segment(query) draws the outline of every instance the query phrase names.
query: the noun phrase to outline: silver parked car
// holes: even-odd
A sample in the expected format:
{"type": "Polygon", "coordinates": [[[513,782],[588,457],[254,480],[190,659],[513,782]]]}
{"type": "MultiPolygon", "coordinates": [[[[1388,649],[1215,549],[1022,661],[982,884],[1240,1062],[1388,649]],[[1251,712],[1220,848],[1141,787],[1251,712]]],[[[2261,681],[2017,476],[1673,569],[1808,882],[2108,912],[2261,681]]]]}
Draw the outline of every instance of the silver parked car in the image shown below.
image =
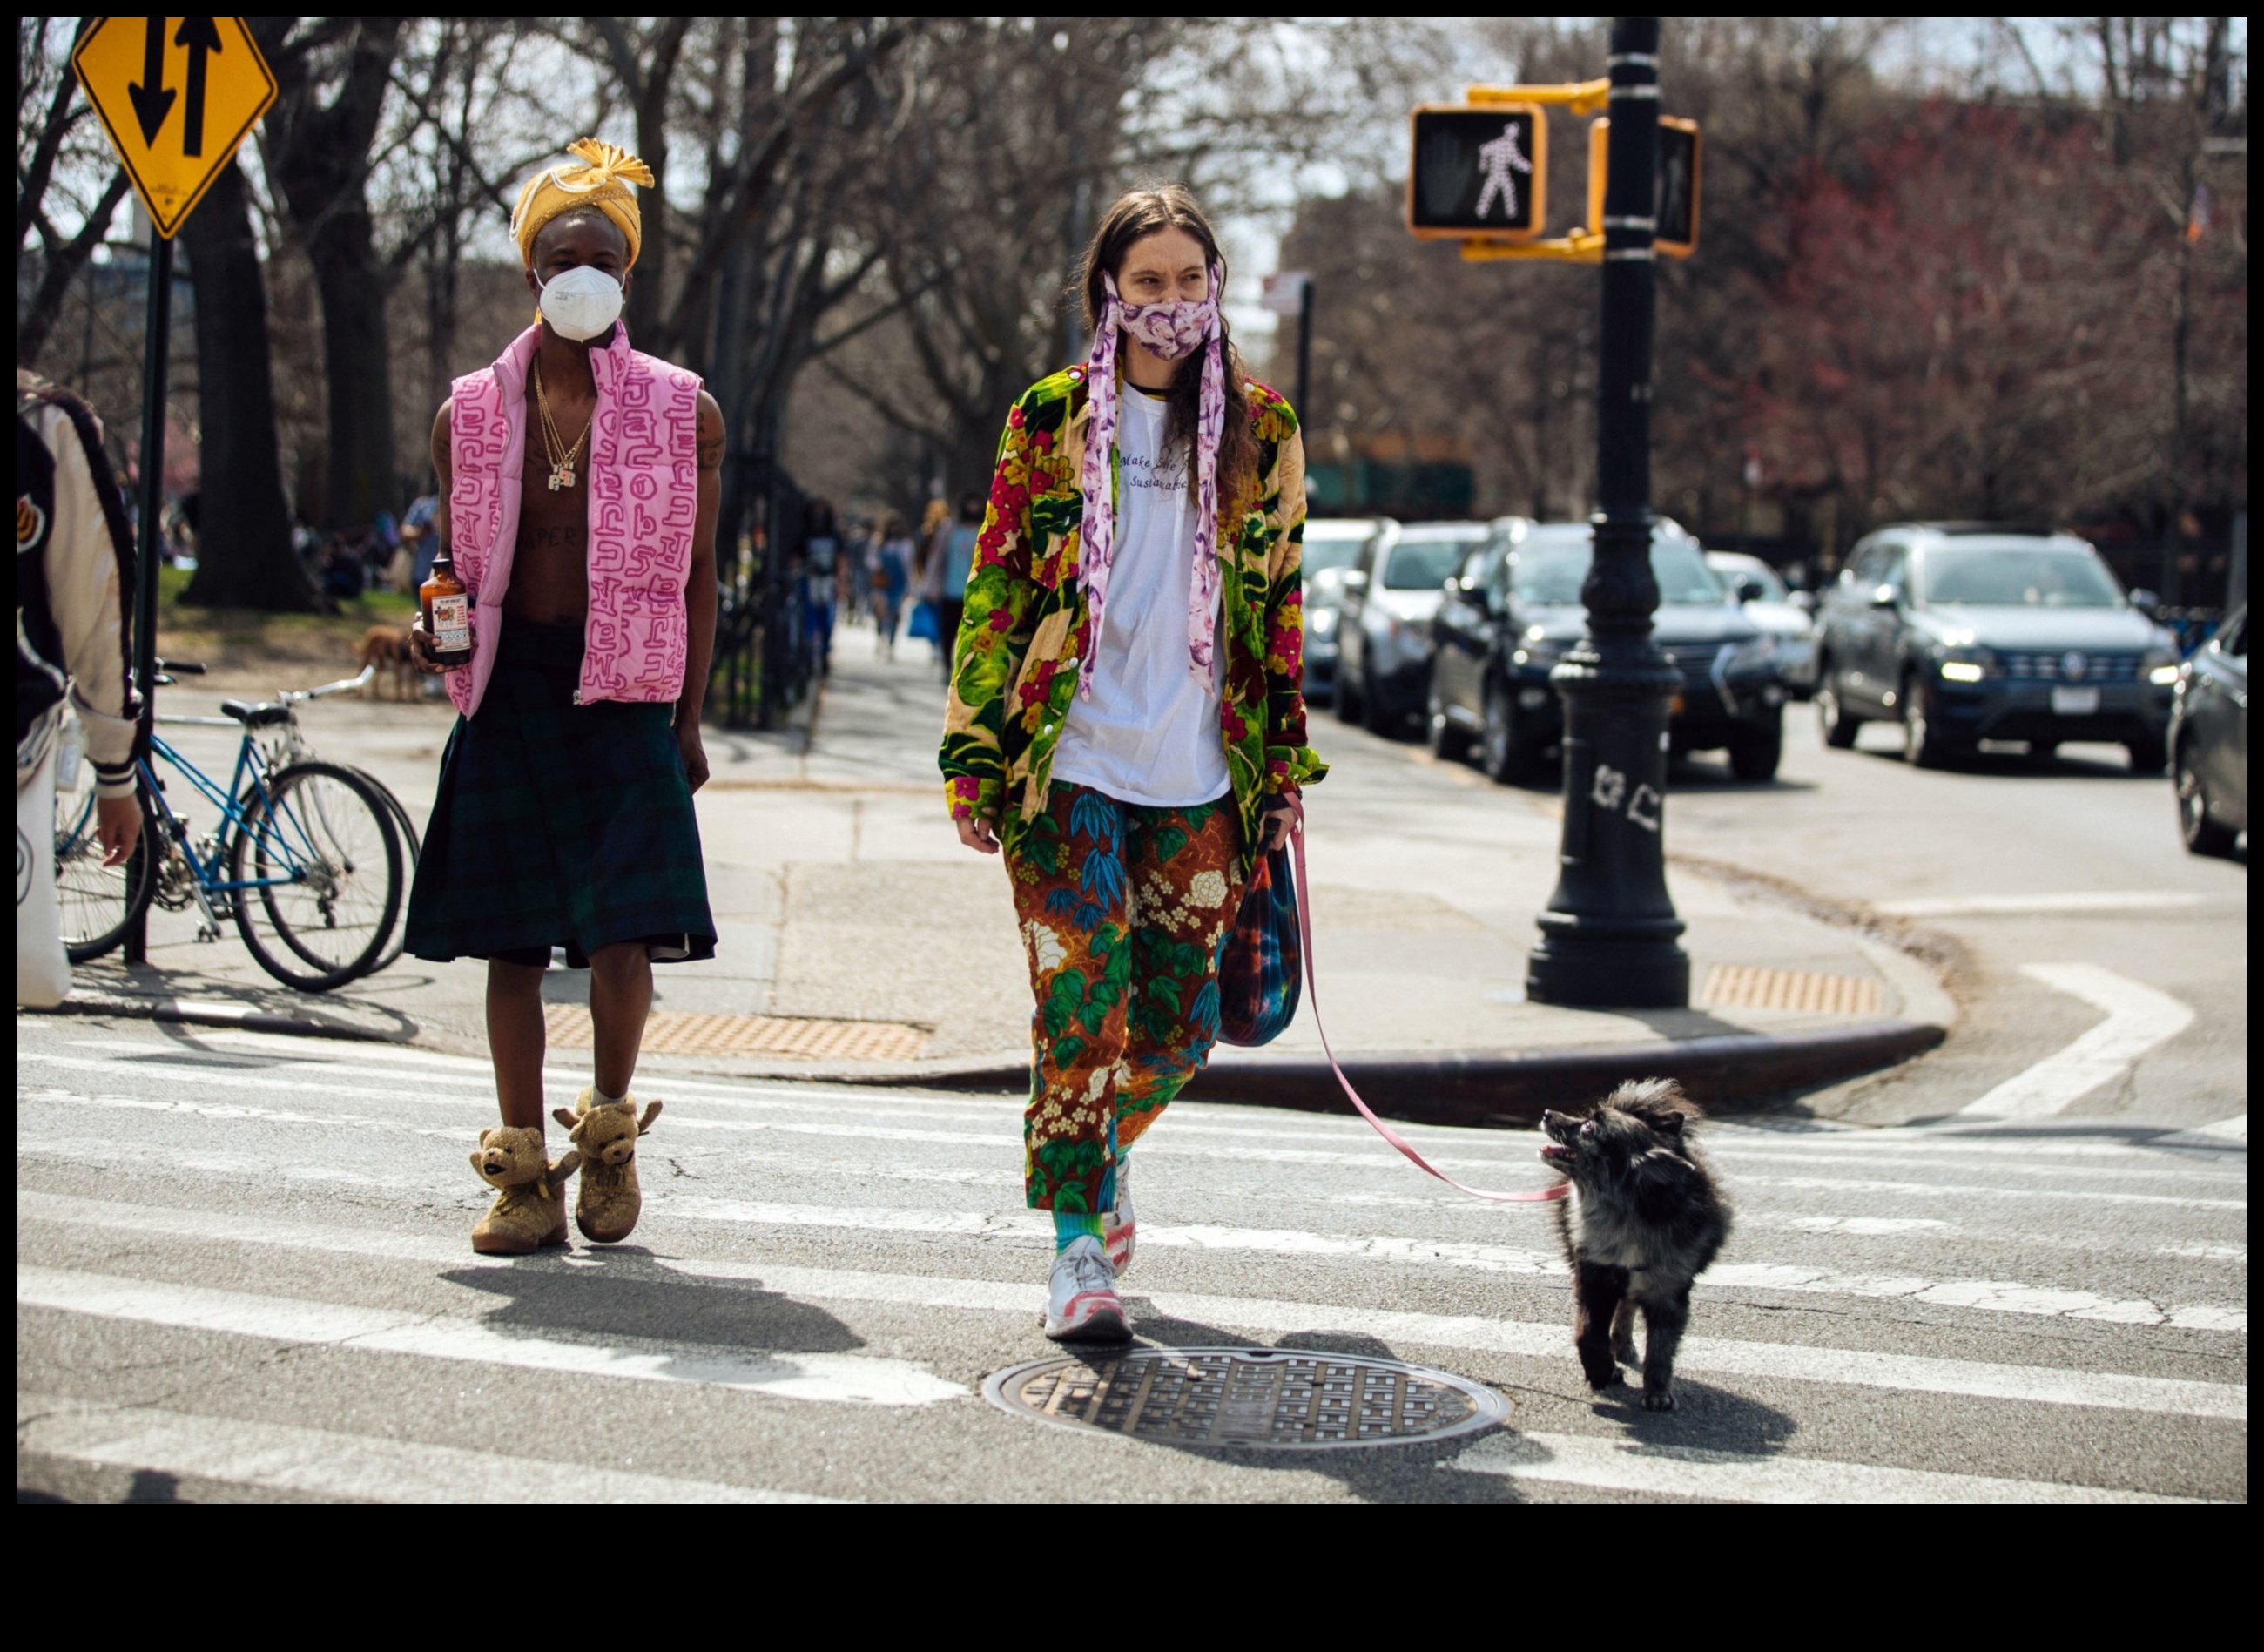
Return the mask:
{"type": "Polygon", "coordinates": [[[1362,724],[1375,732],[1397,735],[1409,731],[1426,705],[1434,617],[1448,581],[1458,574],[1465,559],[1493,530],[1486,521],[1408,523],[1387,542],[1372,544],[1344,578],[1338,634],[1339,655],[1335,705],[1339,718],[1362,724]]]}
{"type": "Polygon", "coordinates": [[[1304,621],[1303,692],[1310,703],[1326,703],[1334,695],[1339,653],[1338,630],[1345,577],[1371,548],[1387,544],[1398,532],[1398,523],[1386,517],[1307,518],[1303,536],[1302,577],[1304,621]]]}
{"type": "Polygon", "coordinates": [[[1760,557],[1739,552],[1707,551],[1704,558],[1707,567],[1723,582],[1728,597],[1738,603],[1764,635],[1774,639],[1778,674],[1792,699],[1810,699],[1816,681],[1814,623],[1810,611],[1796,603],[1777,570],[1760,557]]]}

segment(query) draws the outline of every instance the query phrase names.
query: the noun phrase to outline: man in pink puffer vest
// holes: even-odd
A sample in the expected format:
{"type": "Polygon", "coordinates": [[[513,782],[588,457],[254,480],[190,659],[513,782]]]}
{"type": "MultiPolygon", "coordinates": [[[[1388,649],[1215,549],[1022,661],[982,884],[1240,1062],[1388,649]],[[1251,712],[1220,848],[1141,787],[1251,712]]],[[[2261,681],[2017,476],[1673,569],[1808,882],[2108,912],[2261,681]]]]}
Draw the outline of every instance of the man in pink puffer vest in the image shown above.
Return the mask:
{"type": "MultiPolygon", "coordinates": [[[[446,506],[437,523],[471,600],[472,658],[447,673],[449,695],[461,715],[449,740],[408,913],[407,950],[423,959],[484,958],[487,1021],[503,1125],[483,1132],[472,1165],[498,1196],[471,1236],[475,1251],[520,1255],[567,1240],[562,1181],[580,1165],[577,1223],[592,1242],[627,1238],[641,1208],[634,1153],[659,1103],[639,1115],[630,1088],[652,994],[651,964],[712,957],[715,944],[692,797],[708,776],[700,725],[717,609],[715,542],[724,434],[721,411],[693,373],[631,349],[619,317],[642,237],[634,185],[653,186],[650,169],[616,148],[585,139],[570,147],[581,162],[541,171],[523,188],[512,222],[539,315],[488,368],[457,380],[433,426],[432,455],[446,506]],[[554,1163],[545,1142],[543,976],[556,951],[590,976],[595,1075],[573,1112],[557,1110],[578,1149],[554,1163]]],[[[414,643],[423,669],[439,671],[420,616],[414,643]]]]}

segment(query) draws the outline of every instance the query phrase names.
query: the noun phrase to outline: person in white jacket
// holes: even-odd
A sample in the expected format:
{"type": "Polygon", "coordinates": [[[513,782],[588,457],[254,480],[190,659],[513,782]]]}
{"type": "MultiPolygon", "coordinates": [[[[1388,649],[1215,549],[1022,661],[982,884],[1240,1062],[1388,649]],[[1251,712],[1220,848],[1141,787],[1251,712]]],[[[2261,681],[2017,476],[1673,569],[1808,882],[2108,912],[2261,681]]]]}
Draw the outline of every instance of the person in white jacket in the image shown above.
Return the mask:
{"type": "Polygon", "coordinates": [[[53,866],[53,801],[58,749],[66,709],[76,712],[96,788],[96,824],[105,866],[122,866],[133,854],[141,829],[134,765],[137,704],[133,690],[123,607],[133,577],[135,553],[119,486],[102,445],[101,424],[81,399],[19,367],[18,390],[18,680],[19,1005],[52,1006],[69,992],[71,979],[58,933],[53,866]]]}

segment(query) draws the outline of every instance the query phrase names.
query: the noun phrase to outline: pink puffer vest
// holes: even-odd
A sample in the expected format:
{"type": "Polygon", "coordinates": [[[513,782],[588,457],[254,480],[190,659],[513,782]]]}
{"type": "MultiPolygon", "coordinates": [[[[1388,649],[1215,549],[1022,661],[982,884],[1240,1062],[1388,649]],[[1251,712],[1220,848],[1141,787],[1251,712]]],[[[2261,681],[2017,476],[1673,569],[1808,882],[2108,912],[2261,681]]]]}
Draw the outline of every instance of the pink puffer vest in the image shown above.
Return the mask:
{"type": "MultiPolygon", "coordinates": [[[[631,349],[618,325],[612,344],[590,353],[598,397],[587,460],[589,612],[577,701],[675,702],[682,694],[688,634],[686,600],[695,513],[699,375],[631,349]]],[[[516,338],[490,368],[456,380],[452,388],[453,484],[449,501],[450,548],[455,570],[473,599],[474,652],[471,666],[446,678],[452,702],[468,717],[476,713],[493,671],[520,517],[527,376],[540,325],[516,338]]]]}

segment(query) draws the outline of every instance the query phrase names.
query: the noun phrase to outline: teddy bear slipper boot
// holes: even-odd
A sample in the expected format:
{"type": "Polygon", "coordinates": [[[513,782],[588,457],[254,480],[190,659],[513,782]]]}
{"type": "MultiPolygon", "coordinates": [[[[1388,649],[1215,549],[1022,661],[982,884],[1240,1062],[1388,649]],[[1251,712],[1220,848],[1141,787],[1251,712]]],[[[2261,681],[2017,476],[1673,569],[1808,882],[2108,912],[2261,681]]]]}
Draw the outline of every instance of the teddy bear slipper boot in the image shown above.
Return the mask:
{"type": "Polygon", "coordinates": [[[478,1254],[513,1255],[530,1254],[541,1248],[568,1243],[562,1184],[579,1165],[579,1153],[570,1151],[557,1163],[548,1163],[542,1132],[537,1128],[499,1126],[483,1130],[469,1161],[480,1177],[498,1190],[495,1203],[472,1232],[472,1248],[478,1254]]]}
{"type": "Polygon", "coordinates": [[[581,1178],[575,1219],[584,1237],[593,1243],[616,1243],[630,1235],[641,1213],[641,1194],[635,1161],[638,1138],[650,1130],[664,1104],[657,1100],[648,1104],[640,1121],[634,1095],[626,1095],[619,1102],[593,1105],[593,1091],[585,1088],[572,1111],[560,1107],[552,1116],[567,1129],[580,1155],[581,1178]]]}

